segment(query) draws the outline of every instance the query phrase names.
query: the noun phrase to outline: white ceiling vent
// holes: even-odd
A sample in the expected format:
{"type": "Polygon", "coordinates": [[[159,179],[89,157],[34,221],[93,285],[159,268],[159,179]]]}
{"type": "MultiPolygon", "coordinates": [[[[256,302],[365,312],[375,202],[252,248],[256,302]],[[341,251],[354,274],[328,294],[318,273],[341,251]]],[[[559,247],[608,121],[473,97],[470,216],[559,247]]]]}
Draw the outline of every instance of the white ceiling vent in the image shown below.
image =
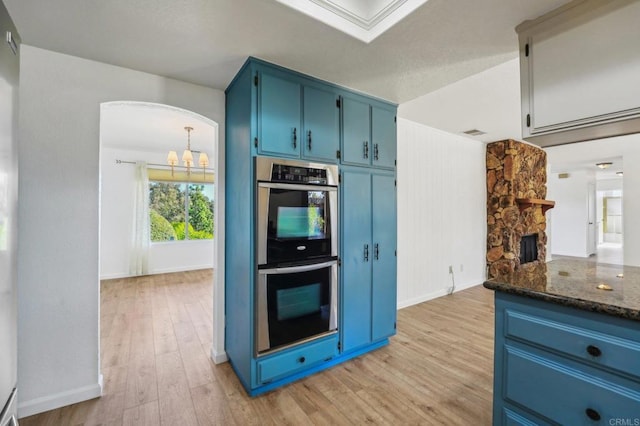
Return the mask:
{"type": "Polygon", "coordinates": [[[366,43],[370,42],[428,1],[426,0],[289,0],[275,0],[322,22],[366,43]]]}
{"type": "Polygon", "coordinates": [[[486,134],[486,132],[476,129],[472,129],[470,130],[464,131],[463,133],[468,135],[471,136],[478,136],[486,134]]]}

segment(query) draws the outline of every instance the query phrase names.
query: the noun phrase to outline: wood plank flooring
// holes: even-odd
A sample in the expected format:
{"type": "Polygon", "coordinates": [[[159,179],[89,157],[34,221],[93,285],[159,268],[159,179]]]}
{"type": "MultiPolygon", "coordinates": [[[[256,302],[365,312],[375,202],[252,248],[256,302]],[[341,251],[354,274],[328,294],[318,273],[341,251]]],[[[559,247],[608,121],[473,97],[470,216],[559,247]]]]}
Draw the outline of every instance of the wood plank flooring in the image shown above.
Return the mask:
{"type": "Polygon", "coordinates": [[[228,363],[214,365],[209,357],[212,335],[212,269],[179,273],[103,281],[101,287],[101,327],[102,371],[105,383],[103,397],[21,419],[21,426],[48,425],[356,425],[364,424],[491,425],[493,351],[493,292],[478,286],[447,296],[403,309],[398,312],[398,333],[388,346],[256,398],[248,398],[228,363]]]}

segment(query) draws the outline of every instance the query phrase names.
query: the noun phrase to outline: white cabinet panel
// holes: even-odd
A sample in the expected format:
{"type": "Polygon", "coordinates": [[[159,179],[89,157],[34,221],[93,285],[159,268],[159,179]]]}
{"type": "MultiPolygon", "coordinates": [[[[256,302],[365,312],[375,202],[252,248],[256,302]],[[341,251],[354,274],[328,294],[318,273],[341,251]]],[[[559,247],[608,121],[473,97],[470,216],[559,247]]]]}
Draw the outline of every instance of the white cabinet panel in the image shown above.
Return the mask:
{"type": "MultiPolygon", "coordinates": [[[[523,131],[524,138],[620,121],[640,117],[640,56],[638,49],[640,37],[640,2],[631,0],[616,0],[608,2],[589,0],[572,3],[535,21],[525,22],[517,28],[520,37],[523,131]]],[[[564,143],[632,132],[627,128],[618,127],[603,132],[592,126],[592,132],[584,132],[572,138],[565,135],[556,137],[555,142],[564,143]]],[[[556,144],[552,141],[543,145],[556,144]]]]}

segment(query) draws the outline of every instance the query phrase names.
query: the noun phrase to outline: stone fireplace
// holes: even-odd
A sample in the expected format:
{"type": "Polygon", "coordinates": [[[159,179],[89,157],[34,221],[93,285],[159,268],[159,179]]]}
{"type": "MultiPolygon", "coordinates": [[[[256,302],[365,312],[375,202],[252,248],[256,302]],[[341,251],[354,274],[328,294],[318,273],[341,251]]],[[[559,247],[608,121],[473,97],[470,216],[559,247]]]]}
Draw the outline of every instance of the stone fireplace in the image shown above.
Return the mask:
{"type": "Polygon", "coordinates": [[[538,147],[514,140],[505,140],[488,144],[486,155],[487,181],[487,259],[488,277],[491,278],[545,262],[546,254],[546,211],[554,205],[553,201],[546,200],[546,152],[538,147]],[[535,246],[531,247],[533,241],[535,246]]]}

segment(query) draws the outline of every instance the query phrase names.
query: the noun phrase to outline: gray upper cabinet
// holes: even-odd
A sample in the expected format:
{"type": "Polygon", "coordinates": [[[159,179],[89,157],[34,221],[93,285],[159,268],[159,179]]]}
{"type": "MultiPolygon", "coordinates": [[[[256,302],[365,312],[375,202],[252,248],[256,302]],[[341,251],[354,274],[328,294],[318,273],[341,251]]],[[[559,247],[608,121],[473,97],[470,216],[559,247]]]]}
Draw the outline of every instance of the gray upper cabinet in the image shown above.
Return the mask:
{"type": "Polygon", "coordinates": [[[636,0],[615,0],[604,2],[600,0],[577,0],[532,21],[526,21],[516,28],[519,35],[522,105],[522,126],[524,138],[541,146],[548,146],[631,133],[640,132],[640,58],[638,48],[640,41],[640,2],[636,0]]]}

